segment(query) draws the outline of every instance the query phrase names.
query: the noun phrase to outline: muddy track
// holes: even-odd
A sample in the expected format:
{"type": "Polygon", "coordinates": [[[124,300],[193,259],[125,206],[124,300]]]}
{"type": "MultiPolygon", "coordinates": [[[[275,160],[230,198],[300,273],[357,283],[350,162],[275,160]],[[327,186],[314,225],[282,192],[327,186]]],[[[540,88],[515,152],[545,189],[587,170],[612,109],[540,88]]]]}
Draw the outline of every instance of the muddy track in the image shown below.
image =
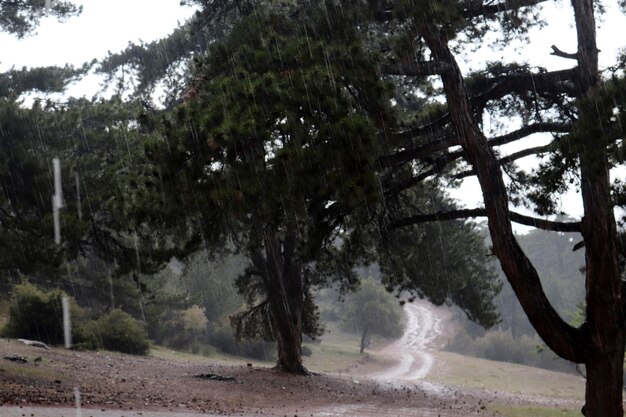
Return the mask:
{"type": "Polygon", "coordinates": [[[435,359],[430,350],[434,348],[434,343],[442,334],[442,321],[448,316],[439,309],[434,308],[423,301],[417,301],[413,303],[405,303],[404,308],[406,319],[406,329],[404,334],[400,339],[381,350],[381,354],[398,359],[398,364],[374,376],[375,378],[385,381],[413,381],[420,380],[426,377],[435,363],[435,359]]]}

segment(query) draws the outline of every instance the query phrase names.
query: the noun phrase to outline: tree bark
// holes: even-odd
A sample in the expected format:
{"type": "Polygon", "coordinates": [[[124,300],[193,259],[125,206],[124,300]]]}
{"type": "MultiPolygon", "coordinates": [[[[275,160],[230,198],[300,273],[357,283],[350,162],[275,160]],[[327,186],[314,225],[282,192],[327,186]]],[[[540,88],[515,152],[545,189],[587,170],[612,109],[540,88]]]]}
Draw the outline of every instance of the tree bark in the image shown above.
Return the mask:
{"type": "Polygon", "coordinates": [[[302,375],[308,375],[308,372],[302,363],[302,320],[295,322],[277,320],[275,324],[278,328],[278,351],[277,368],[285,372],[302,375]]]}
{"type": "MultiPolygon", "coordinates": [[[[623,370],[625,333],[622,313],[621,285],[617,235],[611,196],[609,166],[606,153],[606,143],[600,138],[587,137],[578,139],[582,142],[580,153],[581,191],[584,213],[582,224],[582,233],[585,246],[586,274],[586,322],[593,349],[585,361],[587,375],[584,414],[589,417],[623,417],[623,370]]],[[[577,61],[577,84],[581,98],[587,96],[599,85],[598,59],[593,0],[571,0],[574,9],[578,40],[577,61]]]]}
{"type": "Polygon", "coordinates": [[[272,226],[266,226],[264,233],[265,258],[264,262],[266,291],[270,305],[272,316],[272,324],[275,328],[277,340],[278,353],[277,368],[289,373],[307,375],[308,372],[302,363],[302,335],[303,311],[305,301],[301,262],[297,259],[296,248],[297,240],[295,232],[287,231],[281,243],[272,226]]]}
{"type": "MultiPolygon", "coordinates": [[[[450,69],[441,75],[453,124],[461,141],[462,147],[478,178],[483,194],[494,250],[508,279],[532,325],[550,348],[563,358],[587,365],[586,403],[583,412],[587,417],[622,417],[622,393],[625,332],[622,312],[621,286],[617,236],[610,191],[609,165],[606,155],[606,145],[601,138],[580,138],[579,151],[582,199],[585,213],[581,226],[586,252],[586,323],[577,330],[565,323],[548,301],[539,280],[537,272],[519,246],[511,230],[507,192],[497,160],[473,115],[472,107],[463,77],[449,48],[447,37],[432,24],[423,22],[418,30],[432,52],[433,59],[450,64],[450,69]]],[[[572,0],[575,14],[578,42],[575,96],[584,98],[598,86],[599,81],[593,0],[572,0]]]]}
{"type": "Polygon", "coordinates": [[[586,341],[582,336],[582,332],[566,323],[555,310],[547,298],[543,289],[536,270],[519,245],[513,233],[510,220],[511,215],[508,205],[508,197],[501,170],[496,156],[490,147],[476,120],[465,85],[465,81],[456,61],[449,48],[447,38],[431,24],[425,23],[420,25],[419,31],[432,53],[434,59],[449,63],[451,69],[441,75],[452,122],[468,160],[475,171],[482,190],[494,252],[498,258],[505,274],[531,323],[548,346],[560,356],[579,363],[585,361],[586,341]]]}

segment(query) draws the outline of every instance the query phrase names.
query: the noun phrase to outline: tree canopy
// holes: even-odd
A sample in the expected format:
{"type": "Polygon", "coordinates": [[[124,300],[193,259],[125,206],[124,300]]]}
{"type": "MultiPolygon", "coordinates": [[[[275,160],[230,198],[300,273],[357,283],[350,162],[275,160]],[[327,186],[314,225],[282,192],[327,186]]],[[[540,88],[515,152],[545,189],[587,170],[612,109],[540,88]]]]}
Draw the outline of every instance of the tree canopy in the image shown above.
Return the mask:
{"type": "Polygon", "coordinates": [[[82,8],[69,1],[31,0],[4,0],[0,2],[0,31],[11,33],[21,38],[32,32],[36,27],[42,17],[52,16],[62,20],[81,13],[82,8]]]}
{"type": "MultiPolygon", "coordinates": [[[[202,238],[195,243],[219,249],[228,244],[245,253],[251,264],[236,283],[247,298],[250,307],[232,318],[239,334],[278,340],[280,366],[282,343],[291,336],[280,333],[284,322],[296,327],[285,333],[318,335],[314,303],[310,295],[310,287],[336,284],[348,290],[356,281],[354,266],[374,262],[387,244],[387,259],[407,257],[406,262],[387,263],[389,275],[404,271],[389,287],[413,290],[437,303],[456,302],[473,318],[488,326],[498,319],[490,300],[499,290],[494,274],[481,264],[482,239],[473,240],[472,226],[456,225],[468,235],[467,245],[479,242],[477,258],[456,256],[446,285],[430,271],[421,273],[417,255],[432,242],[425,232],[421,241],[424,246],[403,247],[409,236],[383,232],[385,190],[381,187],[383,171],[380,158],[398,146],[394,134],[397,117],[391,106],[392,87],[380,77],[378,54],[368,49],[356,27],[361,15],[327,4],[325,9],[312,8],[288,21],[277,11],[253,13],[234,27],[226,39],[212,46],[205,57],[196,58],[186,101],[173,112],[162,117],[146,114],[141,123],[155,131],[147,152],[158,173],[158,183],[167,199],[158,203],[161,208],[174,203],[190,222],[182,228],[202,238]]],[[[441,254],[464,250],[459,244],[440,246],[441,254]]]]}

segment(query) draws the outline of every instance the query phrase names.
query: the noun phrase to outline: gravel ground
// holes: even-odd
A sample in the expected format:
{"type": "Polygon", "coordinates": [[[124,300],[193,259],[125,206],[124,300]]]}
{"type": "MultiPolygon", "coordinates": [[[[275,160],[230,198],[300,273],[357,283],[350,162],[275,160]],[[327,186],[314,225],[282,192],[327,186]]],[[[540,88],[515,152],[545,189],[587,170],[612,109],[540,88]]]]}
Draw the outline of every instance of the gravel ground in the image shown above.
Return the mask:
{"type": "Polygon", "coordinates": [[[27,359],[28,363],[15,363],[2,358],[0,365],[0,416],[43,416],[44,410],[39,408],[37,413],[25,411],[21,412],[12,407],[66,407],[51,416],[68,415],[75,405],[74,387],[79,389],[83,416],[135,416],[140,409],[144,415],[157,416],[156,412],[180,413],[171,416],[203,413],[211,415],[330,416],[363,416],[376,415],[395,416],[416,415],[431,416],[486,415],[483,399],[452,392],[444,396],[421,388],[414,384],[394,384],[341,374],[323,374],[306,377],[287,375],[270,368],[242,365],[236,366],[194,361],[132,356],[114,353],[73,352],[62,349],[44,349],[21,344],[15,341],[1,340],[0,345],[0,356],[19,355],[27,359]],[[234,380],[220,381],[195,378],[198,373],[234,377],[234,380]]]}

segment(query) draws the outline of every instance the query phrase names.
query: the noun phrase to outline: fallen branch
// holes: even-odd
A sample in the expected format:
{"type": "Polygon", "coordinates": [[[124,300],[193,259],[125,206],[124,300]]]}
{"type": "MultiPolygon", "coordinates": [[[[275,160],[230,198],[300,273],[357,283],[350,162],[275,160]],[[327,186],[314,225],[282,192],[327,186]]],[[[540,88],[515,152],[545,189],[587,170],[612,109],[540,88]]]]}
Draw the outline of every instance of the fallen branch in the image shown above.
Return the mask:
{"type": "Polygon", "coordinates": [[[49,350],[49,348],[45,343],[38,341],[31,340],[25,339],[17,339],[18,341],[26,345],[31,346],[43,348],[47,350],[49,350]]]}

